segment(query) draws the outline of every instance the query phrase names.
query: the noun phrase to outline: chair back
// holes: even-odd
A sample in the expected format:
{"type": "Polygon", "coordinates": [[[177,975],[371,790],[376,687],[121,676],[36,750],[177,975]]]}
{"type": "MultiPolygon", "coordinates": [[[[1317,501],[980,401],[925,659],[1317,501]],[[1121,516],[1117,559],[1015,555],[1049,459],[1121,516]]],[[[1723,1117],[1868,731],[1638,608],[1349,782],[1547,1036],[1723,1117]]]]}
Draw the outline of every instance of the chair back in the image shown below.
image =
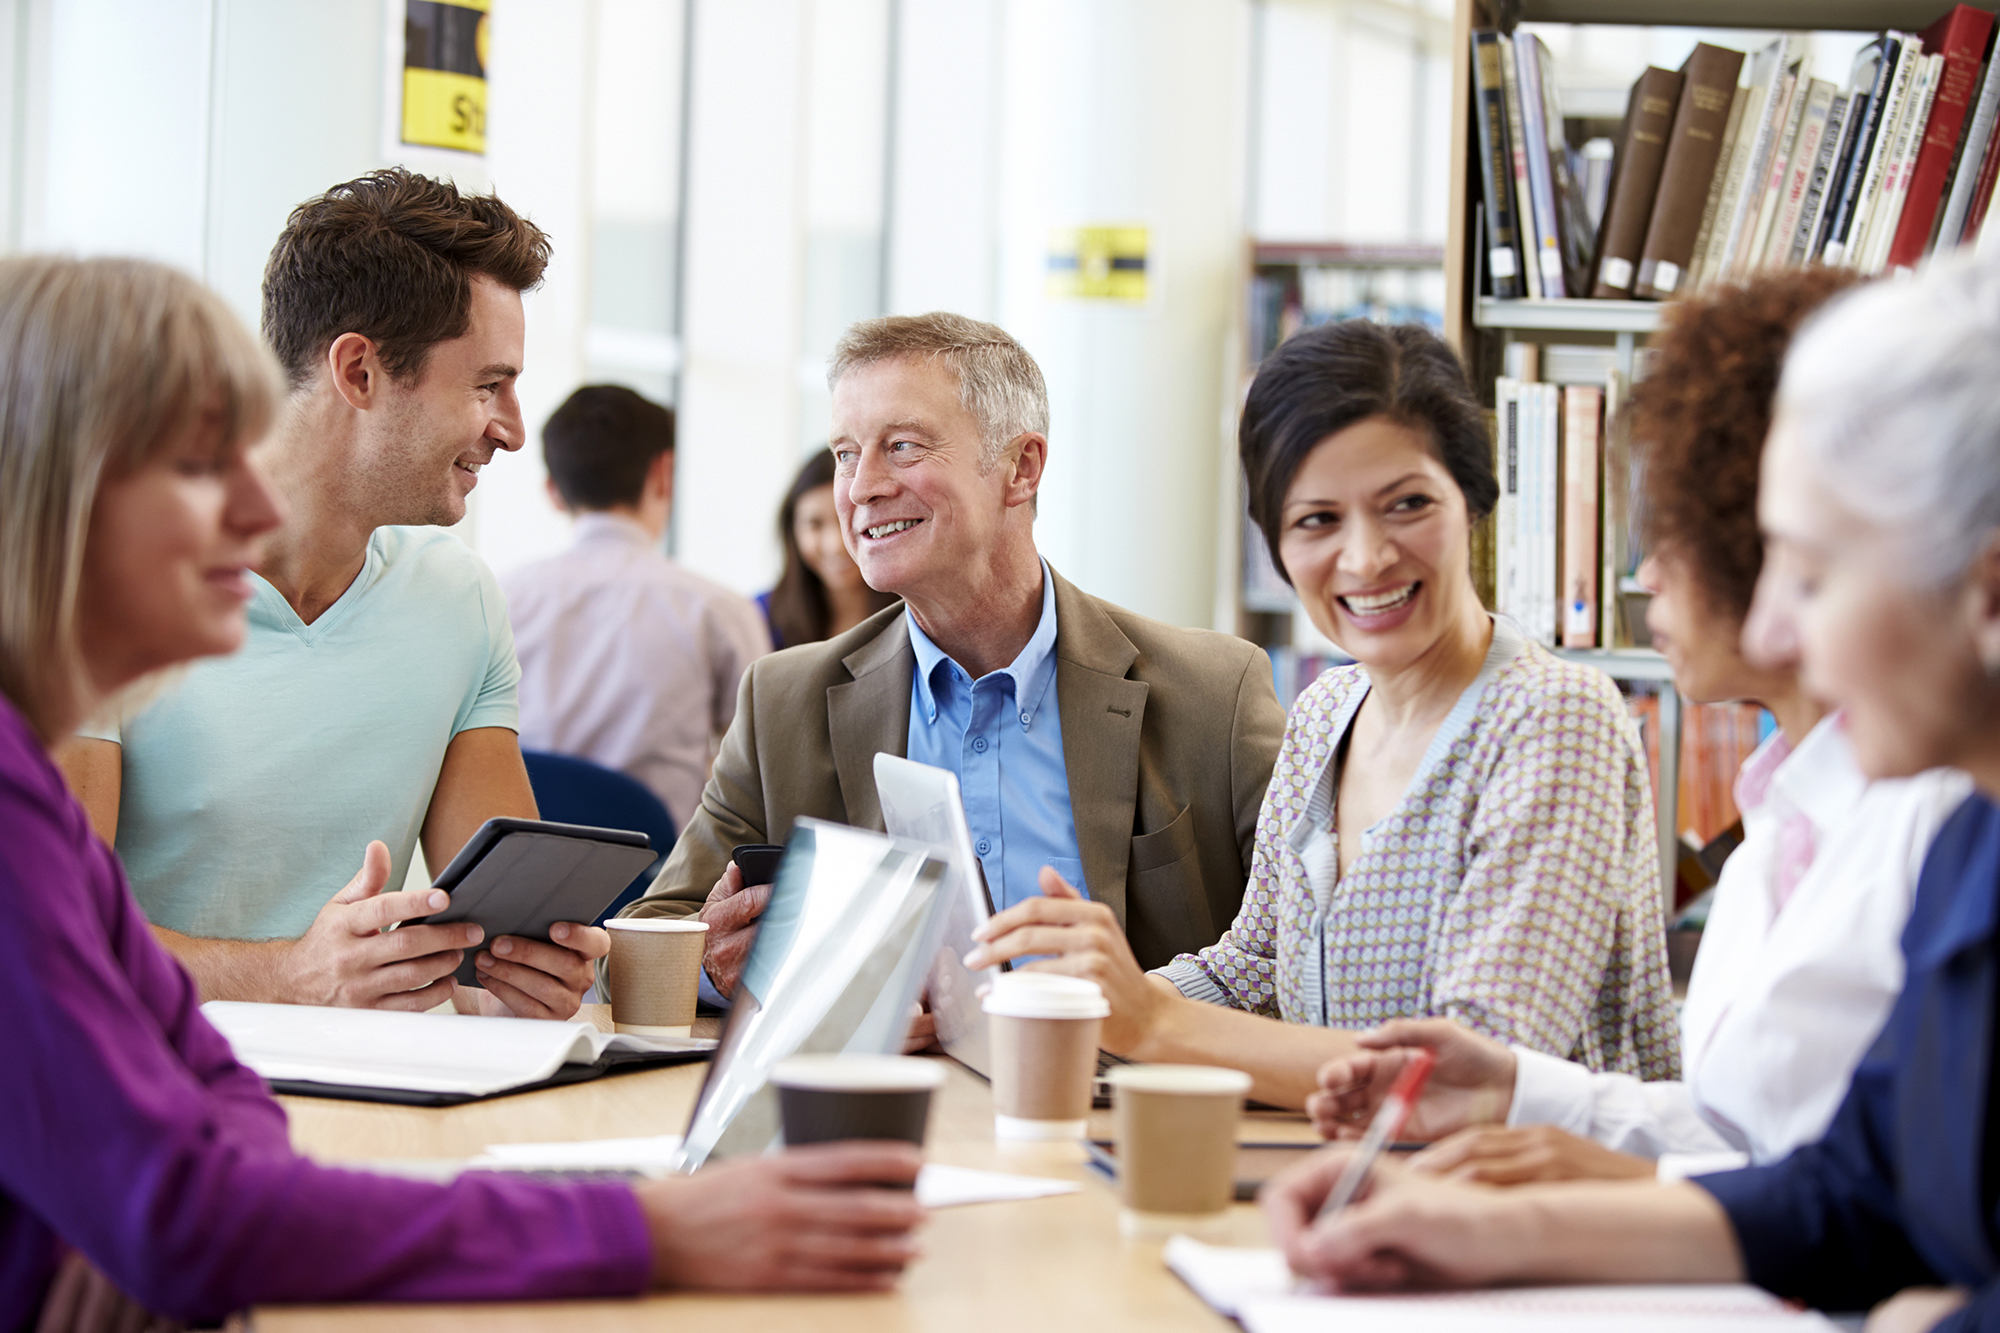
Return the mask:
{"type": "Polygon", "coordinates": [[[600,924],[643,894],[674,845],[677,833],[670,811],[648,787],[628,775],[581,758],[524,749],[523,756],[541,818],[549,821],[647,833],[657,854],[655,861],[630,883],[593,924],[600,924]]]}

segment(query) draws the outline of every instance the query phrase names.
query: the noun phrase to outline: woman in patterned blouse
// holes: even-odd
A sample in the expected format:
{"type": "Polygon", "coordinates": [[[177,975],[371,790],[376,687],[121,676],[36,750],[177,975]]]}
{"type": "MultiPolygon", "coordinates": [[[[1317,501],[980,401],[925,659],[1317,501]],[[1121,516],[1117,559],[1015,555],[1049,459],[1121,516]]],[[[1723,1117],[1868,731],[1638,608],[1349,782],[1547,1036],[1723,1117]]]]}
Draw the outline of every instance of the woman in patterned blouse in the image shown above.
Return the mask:
{"type": "Polygon", "coordinates": [[[1114,1007],[1102,1038],[1107,1049],[1138,1060],[1216,1063],[1250,1071],[1257,1099],[1301,1107],[1323,1062],[1354,1051],[1354,1033],[1400,1016],[1441,1015],[1506,1042],[1654,1080],[1678,1075],[1678,1055],[1660,923],[1658,852],[1646,760],[1617,689],[1600,671],[1559,660],[1483,609],[1468,572],[1471,528],[1496,501],[1489,433],[1454,352],[1427,330],[1351,321],[1296,335],[1264,362],[1251,388],[1239,435],[1253,516],[1312,622],[1356,661],[1321,675],[1296,701],[1258,823],[1252,873],[1237,920],[1216,944],[1148,976],[1139,971],[1108,907],[1082,900],[1049,869],[1042,872],[1044,894],[989,921],[973,965],[1024,955],[1054,955],[1030,966],[1097,979],[1114,1007]]]}

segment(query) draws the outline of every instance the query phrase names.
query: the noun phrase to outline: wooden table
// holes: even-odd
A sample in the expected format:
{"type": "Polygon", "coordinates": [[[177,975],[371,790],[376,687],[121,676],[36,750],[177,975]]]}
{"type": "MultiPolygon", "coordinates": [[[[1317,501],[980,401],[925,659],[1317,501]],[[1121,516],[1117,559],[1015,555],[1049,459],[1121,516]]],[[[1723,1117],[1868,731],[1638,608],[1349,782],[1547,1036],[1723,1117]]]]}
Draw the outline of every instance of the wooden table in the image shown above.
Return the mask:
{"type": "MultiPolygon", "coordinates": [[[[257,1333],[318,1333],[322,1330],[422,1330],[455,1331],[672,1329],[764,1333],[768,1330],[864,1330],[868,1333],[1043,1333],[1072,1329],[1213,1332],[1234,1327],[1209,1310],[1162,1265],[1159,1243],[1120,1240],[1115,1191],[1087,1167],[1075,1145],[997,1145],[991,1133],[991,1097],[985,1082],[954,1064],[932,1112],[927,1155],[942,1163],[1082,1180],[1077,1195],[939,1209],[921,1237],[925,1252],[893,1294],[861,1297],[760,1297],[660,1294],[640,1299],[538,1303],[265,1308],[253,1314],[257,1333]]],[[[495,1142],[530,1142],[678,1133],[684,1128],[706,1066],[664,1068],[454,1108],[431,1109],[284,1097],[296,1147],[321,1161],[350,1163],[393,1158],[468,1158],[495,1142]]],[[[1252,1205],[1236,1205],[1203,1238],[1244,1246],[1267,1243],[1261,1218],[1252,1205]]],[[[1259,1112],[1245,1115],[1241,1138],[1312,1142],[1303,1117],[1259,1112]]],[[[1094,1112],[1092,1134],[1110,1137],[1109,1112],[1094,1112]]]]}

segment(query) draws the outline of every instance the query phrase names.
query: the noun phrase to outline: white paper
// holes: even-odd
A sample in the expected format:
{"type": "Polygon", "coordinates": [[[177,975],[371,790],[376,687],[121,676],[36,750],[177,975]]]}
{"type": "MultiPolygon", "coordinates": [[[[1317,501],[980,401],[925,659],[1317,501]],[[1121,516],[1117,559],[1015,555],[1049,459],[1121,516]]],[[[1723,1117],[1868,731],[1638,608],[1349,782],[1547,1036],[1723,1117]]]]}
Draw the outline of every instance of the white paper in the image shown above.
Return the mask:
{"type": "Polygon", "coordinates": [[[1247,1333],[1317,1333],[1337,1326],[1344,1333],[1544,1333],[1550,1330],[1608,1330],[1617,1333],[1678,1333],[1693,1326],[1707,1333],[1808,1333],[1837,1327],[1819,1313],[1793,1311],[1767,1292],[1745,1285],[1525,1287],[1490,1291],[1374,1296],[1329,1296],[1297,1295],[1249,1300],[1239,1314],[1247,1333]]]}
{"type": "MultiPolygon", "coordinates": [[[[489,1144],[481,1156],[466,1164],[469,1169],[528,1171],[628,1171],[663,1176],[676,1168],[683,1137],[676,1135],[660,1136],[557,1142],[489,1144]]],[[[922,1166],[916,1189],[918,1202],[931,1209],[974,1204],[1034,1199],[1078,1192],[1082,1186],[1072,1181],[997,1172],[931,1163],[922,1166]]]]}
{"type": "Polygon", "coordinates": [[[291,1005],[212,1001],[202,1006],[204,1014],[229,1042],[238,1059],[263,1078],[425,1092],[483,1095],[550,1078],[564,1063],[591,1064],[609,1051],[690,1051],[714,1049],[713,1039],[652,1039],[600,1032],[588,1023],[291,1005]]]}
{"type": "Polygon", "coordinates": [[[680,1134],[655,1136],[560,1142],[490,1144],[481,1156],[467,1164],[472,1169],[532,1171],[637,1171],[649,1174],[665,1174],[674,1168],[682,1141],[680,1134]]]}
{"type": "Polygon", "coordinates": [[[916,1189],[917,1201],[928,1209],[981,1203],[1023,1200],[1080,1192],[1081,1186],[1074,1181],[997,1172],[933,1163],[922,1166],[916,1189]]]}
{"type": "Polygon", "coordinates": [[[1234,1317],[1245,1304],[1255,1300],[1282,1297],[1295,1293],[1299,1284],[1277,1249],[1213,1246],[1181,1234],[1169,1238],[1163,1252],[1164,1262],[1206,1303],[1223,1316],[1234,1317]]]}
{"type": "Polygon", "coordinates": [[[1485,1291],[1349,1296],[1315,1294],[1298,1282],[1278,1250],[1213,1246],[1180,1234],[1168,1240],[1164,1262],[1219,1314],[1239,1318],[1249,1333],[1372,1333],[1376,1329],[1412,1333],[1454,1333],[1477,1330],[1517,1333],[1548,1329],[1609,1329],[1640,1333],[1685,1329],[1691,1320],[1710,1333],[1805,1333],[1837,1327],[1818,1313],[1794,1311],[1769,1293],[1748,1285],[1616,1285],[1519,1288],[1485,1291]]]}

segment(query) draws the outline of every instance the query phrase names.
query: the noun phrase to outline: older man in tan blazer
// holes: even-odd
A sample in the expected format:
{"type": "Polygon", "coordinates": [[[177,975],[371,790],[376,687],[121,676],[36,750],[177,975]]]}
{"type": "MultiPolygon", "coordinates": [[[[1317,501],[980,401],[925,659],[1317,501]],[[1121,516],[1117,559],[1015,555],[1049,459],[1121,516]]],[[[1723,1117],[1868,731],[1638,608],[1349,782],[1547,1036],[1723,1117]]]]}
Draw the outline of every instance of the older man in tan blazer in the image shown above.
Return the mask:
{"type": "Polygon", "coordinates": [[[651,890],[626,915],[700,916],[710,924],[704,968],[717,991],[731,991],[770,887],[744,884],[730,851],[742,843],[782,842],[801,815],[881,829],[872,765],[876,752],[905,755],[915,738],[924,759],[964,752],[998,783],[996,807],[968,796],[968,814],[997,906],[1037,891],[1019,845],[1075,849],[1085,892],[1111,907],[1144,966],[1211,944],[1236,915],[1250,863],[1254,828],[1284,726],[1265,655],[1241,638],[1155,623],[1077,590],[1040,559],[1033,541],[1034,504],[1047,457],[1047,395],[1034,360],[1003,330],[958,316],[937,314],[864,321],[841,339],[830,372],[836,504],[846,542],[870,585],[905,599],[836,639],[780,652],[753,663],[700,805],[651,890]],[[1012,691],[953,721],[940,701],[984,684],[1012,691]],[[1019,698],[1020,726],[967,735],[967,718],[1012,717],[1019,698]],[[1003,861],[1003,833],[1017,844],[1003,861]],[[1054,780],[1033,782],[1039,764],[1054,780]],[[1051,673],[1055,709],[1045,706],[1051,673]]]}

